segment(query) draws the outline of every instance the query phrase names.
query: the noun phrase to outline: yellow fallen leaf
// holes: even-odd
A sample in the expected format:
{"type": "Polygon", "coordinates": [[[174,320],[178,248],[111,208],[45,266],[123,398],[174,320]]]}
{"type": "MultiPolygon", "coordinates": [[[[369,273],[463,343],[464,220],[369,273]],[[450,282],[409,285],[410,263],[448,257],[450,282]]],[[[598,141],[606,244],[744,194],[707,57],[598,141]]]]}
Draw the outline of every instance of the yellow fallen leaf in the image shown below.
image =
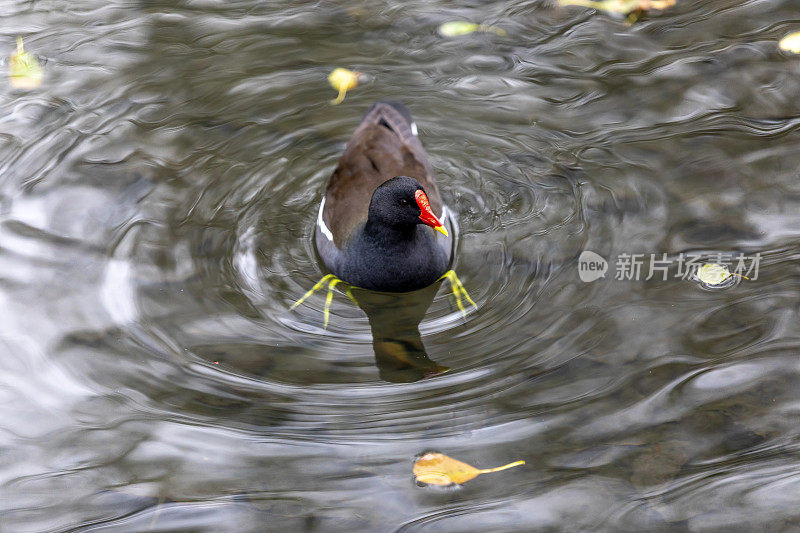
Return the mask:
{"type": "Polygon", "coordinates": [[[352,71],[344,68],[336,68],[328,75],[328,80],[332,87],[338,91],[339,91],[337,98],[331,101],[331,105],[337,105],[343,101],[347,91],[356,87],[362,74],[356,71],[352,71]]]}
{"type": "Polygon", "coordinates": [[[795,32],[787,35],[780,40],[778,44],[780,49],[791,52],[796,54],[800,54],[800,32],[795,32]]]}
{"type": "Polygon", "coordinates": [[[491,32],[504,37],[507,33],[501,28],[489,25],[482,25],[465,21],[450,21],[439,26],[438,30],[441,35],[447,37],[451,37],[465,35],[475,32],[491,32]]]}
{"type": "Polygon", "coordinates": [[[702,282],[708,285],[719,285],[732,276],[732,275],[725,266],[713,263],[709,263],[701,265],[697,272],[697,278],[702,282]]]}
{"type": "Polygon", "coordinates": [[[43,70],[35,56],[24,51],[23,42],[22,37],[17,37],[17,52],[11,55],[9,59],[9,74],[11,86],[16,88],[27,89],[32,89],[36,88],[42,83],[43,75],[43,70]]]}
{"type": "Polygon", "coordinates": [[[470,465],[452,458],[440,453],[427,453],[416,461],[413,467],[413,472],[417,481],[423,483],[437,485],[461,484],[472,479],[480,474],[494,472],[525,464],[525,461],[518,461],[494,468],[486,469],[478,469],[470,465]]]}
{"type": "Polygon", "coordinates": [[[559,4],[563,6],[580,6],[587,7],[615,14],[626,15],[638,12],[643,12],[653,9],[658,10],[662,10],[675,5],[676,0],[559,0],[559,4]]]}

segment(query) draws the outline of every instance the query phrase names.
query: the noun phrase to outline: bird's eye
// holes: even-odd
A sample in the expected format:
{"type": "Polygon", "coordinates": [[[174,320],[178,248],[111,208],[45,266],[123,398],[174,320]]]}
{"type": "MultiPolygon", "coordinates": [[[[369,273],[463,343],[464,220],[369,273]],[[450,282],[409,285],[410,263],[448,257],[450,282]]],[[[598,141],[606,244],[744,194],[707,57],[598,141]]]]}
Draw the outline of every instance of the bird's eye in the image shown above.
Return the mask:
{"type": "Polygon", "coordinates": [[[399,203],[404,206],[410,205],[409,204],[408,200],[403,198],[404,199],[400,199],[399,203]]]}

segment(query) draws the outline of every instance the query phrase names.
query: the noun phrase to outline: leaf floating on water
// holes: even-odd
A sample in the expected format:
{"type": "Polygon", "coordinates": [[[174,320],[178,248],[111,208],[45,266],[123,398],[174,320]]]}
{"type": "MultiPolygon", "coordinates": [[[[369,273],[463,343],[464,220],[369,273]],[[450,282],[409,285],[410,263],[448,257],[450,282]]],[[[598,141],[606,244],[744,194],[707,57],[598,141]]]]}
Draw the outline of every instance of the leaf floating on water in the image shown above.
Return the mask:
{"type": "Polygon", "coordinates": [[[721,284],[732,276],[728,269],[723,265],[712,263],[706,263],[699,268],[696,275],[699,280],[705,284],[713,286],[721,284]]]}
{"type": "Polygon", "coordinates": [[[795,32],[787,35],[780,40],[778,44],[780,49],[786,51],[791,52],[796,54],[800,54],[800,32],[795,32]]]}
{"type": "Polygon", "coordinates": [[[41,85],[43,77],[43,70],[38,61],[34,55],[24,51],[23,42],[22,37],[17,37],[17,52],[11,55],[9,59],[9,74],[11,86],[15,88],[26,89],[34,89],[41,85]]]}
{"type": "Polygon", "coordinates": [[[360,72],[350,70],[343,68],[336,68],[328,75],[328,80],[332,87],[339,92],[337,98],[331,101],[331,105],[337,105],[343,101],[347,91],[356,87],[362,75],[360,72]]]}
{"type": "Polygon", "coordinates": [[[479,25],[474,23],[463,21],[451,21],[443,24],[439,26],[438,30],[441,35],[447,37],[451,37],[465,35],[475,32],[479,30],[479,25]]]}
{"type": "Polygon", "coordinates": [[[559,4],[563,6],[580,6],[587,7],[610,13],[622,15],[626,15],[644,12],[650,10],[663,10],[675,5],[676,0],[559,0],[559,4]]]}
{"type": "Polygon", "coordinates": [[[463,21],[451,21],[443,24],[439,26],[438,30],[441,35],[447,37],[459,36],[469,34],[479,30],[479,25],[474,23],[463,21]]]}
{"type": "Polygon", "coordinates": [[[517,461],[499,467],[487,469],[478,469],[470,465],[452,458],[440,453],[427,453],[416,461],[413,467],[413,472],[417,481],[423,483],[435,485],[442,485],[461,484],[474,478],[480,474],[494,472],[525,464],[525,461],[517,461]]]}
{"type": "Polygon", "coordinates": [[[501,28],[489,25],[482,25],[465,21],[449,21],[439,26],[438,30],[440,34],[445,37],[452,37],[465,35],[476,32],[490,32],[502,36],[506,36],[506,31],[501,28]]]}

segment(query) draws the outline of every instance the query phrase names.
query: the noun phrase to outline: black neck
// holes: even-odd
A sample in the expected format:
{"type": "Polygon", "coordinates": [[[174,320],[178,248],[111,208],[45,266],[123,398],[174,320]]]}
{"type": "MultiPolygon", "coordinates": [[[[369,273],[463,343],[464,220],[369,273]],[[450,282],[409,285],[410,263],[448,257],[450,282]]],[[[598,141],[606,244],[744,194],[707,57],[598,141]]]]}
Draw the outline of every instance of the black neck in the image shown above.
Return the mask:
{"type": "Polygon", "coordinates": [[[368,240],[384,248],[407,244],[416,238],[418,224],[404,225],[389,225],[368,220],[363,229],[363,236],[368,240]]]}

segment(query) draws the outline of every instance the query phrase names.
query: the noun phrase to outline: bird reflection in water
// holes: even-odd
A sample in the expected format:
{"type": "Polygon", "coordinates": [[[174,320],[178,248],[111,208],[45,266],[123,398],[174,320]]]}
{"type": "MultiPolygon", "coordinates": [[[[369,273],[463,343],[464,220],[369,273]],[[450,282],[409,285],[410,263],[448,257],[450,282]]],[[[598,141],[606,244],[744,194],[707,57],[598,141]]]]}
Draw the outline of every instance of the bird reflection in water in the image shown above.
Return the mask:
{"type": "Polygon", "coordinates": [[[315,292],[328,285],[323,314],[326,328],[329,321],[330,311],[335,288],[340,284],[347,287],[344,291],[350,299],[366,313],[371,327],[374,351],[380,379],[390,382],[412,382],[446,373],[450,368],[439,365],[428,357],[419,330],[419,326],[439,289],[442,281],[447,279],[455,301],[461,313],[466,316],[467,305],[477,308],[453,270],[449,270],[435,283],[417,291],[401,293],[378,292],[350,286],[331,274],[326,275],[310,290],[292,305],[292,309],[296,308],[315,292]]]}

